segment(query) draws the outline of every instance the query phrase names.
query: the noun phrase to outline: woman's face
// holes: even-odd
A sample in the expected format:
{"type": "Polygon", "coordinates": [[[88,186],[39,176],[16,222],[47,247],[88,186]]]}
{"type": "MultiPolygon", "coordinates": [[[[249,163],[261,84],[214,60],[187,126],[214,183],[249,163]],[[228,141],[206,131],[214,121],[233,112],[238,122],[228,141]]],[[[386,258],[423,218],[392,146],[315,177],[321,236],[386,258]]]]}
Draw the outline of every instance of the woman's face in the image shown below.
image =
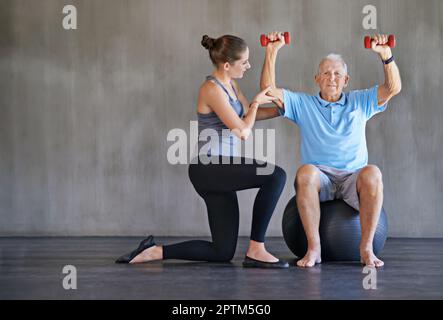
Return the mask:
{"type": "Polygon", "coordinates": [[[229,64],[227,72],[230,77],[236,79],[242,78],[244,74],[247,70],[251,68],[251,66],[249,62],[249,50],[247,47],[246,50],[241,53],[240,58],[241,59],[236,60],[233,64],[229,64]]]}

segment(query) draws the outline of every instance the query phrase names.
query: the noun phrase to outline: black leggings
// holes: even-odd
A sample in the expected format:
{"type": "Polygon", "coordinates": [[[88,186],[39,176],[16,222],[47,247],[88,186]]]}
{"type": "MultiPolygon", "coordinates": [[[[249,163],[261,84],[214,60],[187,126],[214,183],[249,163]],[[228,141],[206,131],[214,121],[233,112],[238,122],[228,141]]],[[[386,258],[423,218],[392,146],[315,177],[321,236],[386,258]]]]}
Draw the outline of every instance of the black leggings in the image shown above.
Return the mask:
{"type": "Polygon", "coordinates": [[[212,236],[212,242],[200,240],[193,240],[175,244],[163,246],[163,259],[181,259],[199,261],[226,262],[233,258],[237,243],[239,223],[239,209],[236,191],[254,188],[259,188],[253,207],[252,229],[250,239],[259,242],[263,242],[270,219],[286,182],[286,174],[284,170],[276,165],[264,163],[258,163],[254,160],[252,164],[245,163],[246,158],[234,158],[241,161],[241,164],[233,164],[234,157],[224,157],[225,161],[230,161],[231,164],[222,164],[222,158],[218,156],[219,164],[204,164],[200,162],[189,165],[189,177],[197,192],[204,200],[207,207],[209,223],[212,236]],[[266,166],[272,166],[273,170],[272,174],[264,175],[257,175],[257,168],[262,168],[266,166]]]}

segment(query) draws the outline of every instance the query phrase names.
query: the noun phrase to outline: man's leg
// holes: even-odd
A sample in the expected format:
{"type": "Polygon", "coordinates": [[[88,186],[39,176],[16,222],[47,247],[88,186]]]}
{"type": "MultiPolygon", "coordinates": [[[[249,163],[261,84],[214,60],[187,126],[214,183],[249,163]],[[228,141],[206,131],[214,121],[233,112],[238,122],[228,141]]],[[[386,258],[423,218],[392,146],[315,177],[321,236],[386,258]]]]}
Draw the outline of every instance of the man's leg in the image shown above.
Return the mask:
{"type": "Polygon", "coordinates": [[[319,195],[321,183],[320,182],[320,172],[314,165],[303,165],[297,171],[295,184],[296,192],[296,199],[297,205],[306,235],[308,243],[308,250],[305,256],[297,262],[297,265],[301,267],[311,267],[321,262],[321,251],[319,230],[320,216],[320,203],[319,195]]]}
{"type": "Polygon", "coordinates": [[[382,261],[376,257],[373,251],[373,241],[381,210],[383,202],[383,185],[381,172],[377,166],[369,165],[360,170],[357,179],[357,191],[359,196],[360,216],[362,235],[360,246],[360,252],[362,263],[368,266],[380,267],[384,265],[383,261],[382,261]]]}

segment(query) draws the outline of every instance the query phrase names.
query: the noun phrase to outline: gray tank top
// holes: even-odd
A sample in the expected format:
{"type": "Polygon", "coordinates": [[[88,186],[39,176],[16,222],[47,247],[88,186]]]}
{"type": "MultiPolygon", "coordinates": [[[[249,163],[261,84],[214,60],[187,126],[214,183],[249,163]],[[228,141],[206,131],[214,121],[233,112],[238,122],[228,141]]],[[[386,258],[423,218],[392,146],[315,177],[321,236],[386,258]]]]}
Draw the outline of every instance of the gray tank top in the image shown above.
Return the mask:
{"type": "MultiPolygon", "coordinates": [[[[239,138],[229,131],[227,127],[220,119],[215,112],[204,114],[197,112],[198,120],[198,129],[199,135],[198,150],[198,154],[204,154],[210,156],[216,155],[229,156],[239,156],[236,145],[237,145],[239,138]],[[203,138],[203,142],[199,140],[203,138]]],[[[212,80],[223,89],[224,92],[228,95],[230,104],[239,117],[243,119],[244,112],[242,105],[234,88],[231,84],[233,90],[236,96],[236,101],[231,97],[226,89],[219,81],[219,80],[212,76],[207,76],[206,80],[212,80]]]]}

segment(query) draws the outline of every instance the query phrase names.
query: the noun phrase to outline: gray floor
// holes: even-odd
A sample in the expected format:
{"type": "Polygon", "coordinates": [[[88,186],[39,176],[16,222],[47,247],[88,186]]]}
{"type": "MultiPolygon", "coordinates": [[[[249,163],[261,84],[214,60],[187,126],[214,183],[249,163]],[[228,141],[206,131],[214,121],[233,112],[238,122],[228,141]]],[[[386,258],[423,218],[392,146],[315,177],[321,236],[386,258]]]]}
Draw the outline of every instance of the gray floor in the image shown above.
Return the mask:
{"type": "MultiPolygon", "coordinates": [[[[280,238],[271,238],[267,240],[267,247],[269,251],[292,262],[289,270],[242,269],[241,264],[248,239],[240,238],[234,260],[229,264],[171,261],[156,262],[140,265],[119,265],[113,263],[116,257],[133,249],[141,238],[0,238],[0,299],[221,299],[443,299],[443,239],[388,239],[381,256],[387,265],[377,272],[377,289],[367,290],[363,288],[363,280],[367,275],[362,273],[363,269],[361,265],[354,263],[324,263],[311,269],[301,269],[294,266],[295,258],[280,238]],[[65,290],[62,285],[65,276],[62,272],[64,265],[74,265],[77,271],[77,290],[65,290]]],[[[172,243],[186,238],[158,238],[157,243],[172,243]]]]}

